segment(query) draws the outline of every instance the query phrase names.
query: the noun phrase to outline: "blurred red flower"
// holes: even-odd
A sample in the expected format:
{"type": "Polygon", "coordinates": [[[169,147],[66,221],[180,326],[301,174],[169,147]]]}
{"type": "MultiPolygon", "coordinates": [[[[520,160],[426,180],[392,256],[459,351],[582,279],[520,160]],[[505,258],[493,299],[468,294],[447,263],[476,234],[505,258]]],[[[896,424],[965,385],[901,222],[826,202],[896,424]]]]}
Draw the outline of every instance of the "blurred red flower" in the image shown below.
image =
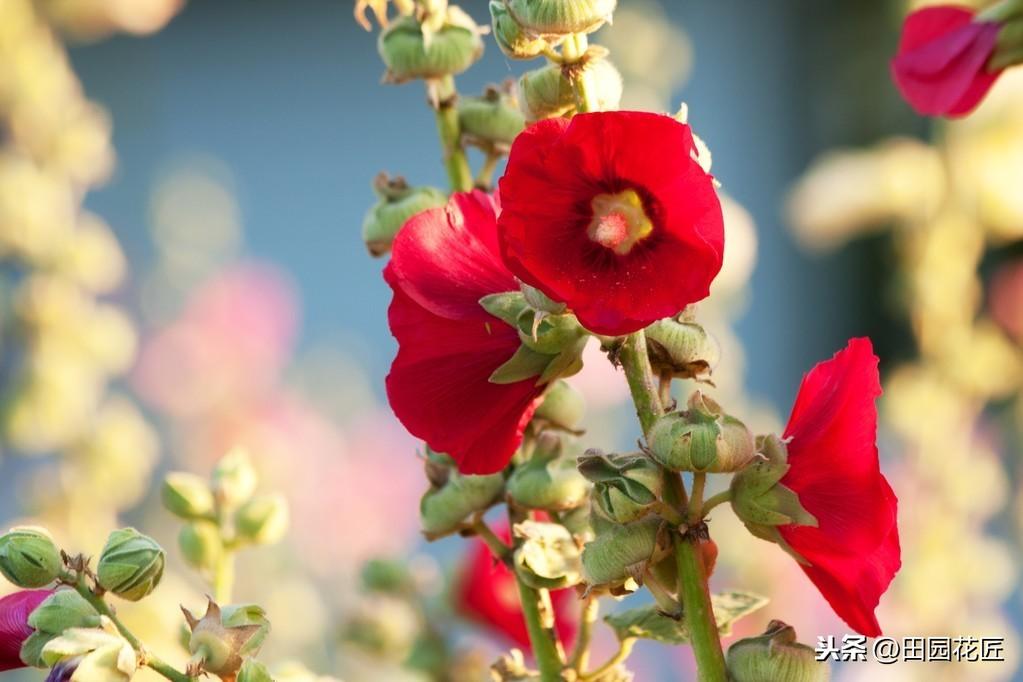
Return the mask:
{"type": "Polygon", "coordinates": [[[624,335],[663,319],[708,296],[710,283],[721,268],[724,248],[723,217],[713,180],[696,159],[698,151],[689,127],[668,116],[642,112],[605,112],[539,121],[516,138],[500,188],[502,210],[499,219],[502,253],[509,268],[522,280],[557,301],[566,303],[584,327],[599,334],[624,335]]]}
{"type": "Polygon", "coordinates": [[[804,508],[818,519],[818,527],[790,525],[778,527],[783,538],[806,562],[800,565],[839,616],[859,633],[875,637],[882,632],[873,612],[901,564],[897,519],[897,498],[880,470],[876,442],[877,422],[876,399],[881,393],[876,357],[869,339],[858,337],[828,361],[820,363],[804,377],[784,434],[787,439],[789,470],[780,482],[797,493],[804,508]]]}
{"type": "MultiPolygon", "coordinates": [[[[455,609],[465,617],[487,627],[490,631],[503,636],[525,651],[531,650],[529,637],[521,606],[516,579],[512,570],[497,560],[483,540],[475,539],[459,574],[454,590],[455,609]]],[[[555,615],[555,629],[559,639],[565,647],[572,646],[578,623],[578,598],[571,587],[550,592],[555,615]]],[[[495,533],[506,542],[510,539],[509,527],[505,525],[494,529],[495,533]]]]}
{"type": "Polygon", "coordinates": [[[964,116],[975,108],[1001,74],[1001,70],[988,71],[987,64],[994,51],[1001,25],[995,22],[975,21],[974,10],[956,5],[939,5],[920,9],[909,14],[905,21],[897,53],[891,63],[892,75],[901,93],[917,112],[926,115],[964,116]]]}
{"type": "Polygon", "coordinates": [[[386,381],[389,404],[408,431],[435,450],[450,455],[464,474],[487,474],[501,471],[518,447],[544,387],[536,385],[536,378],[505,384],[490,383],[490,375],[515,354],[521,343],[516,329],[486,312],[478,302],[484,295],[519,290],[518,282],[502,263],[498,253],[496,205],[492,198],[479,191],[467,194],[455,194],[445,208],[427,210],[410,219],[396,237],[384,276],[394,293],[388,313],[389,326],[400,347],[386,381]]]}
{"type": "Polygon", "coordinates": [[[20,651],[23,643],[34,631],[27,623],[30,614],[48,597],[52,594],[52,590],[24,590],[0,598],[0,671],[26,667],[20,657],[20,651]]]}

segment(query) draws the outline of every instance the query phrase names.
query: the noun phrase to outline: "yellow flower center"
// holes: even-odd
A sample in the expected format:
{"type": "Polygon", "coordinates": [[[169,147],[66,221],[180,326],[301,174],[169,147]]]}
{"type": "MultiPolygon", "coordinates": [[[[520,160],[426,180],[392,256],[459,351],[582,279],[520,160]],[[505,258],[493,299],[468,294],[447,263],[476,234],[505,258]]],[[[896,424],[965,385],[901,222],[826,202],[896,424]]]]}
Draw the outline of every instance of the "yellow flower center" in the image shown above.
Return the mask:
{"type": "Polygon", "coordinates": [[[591,240],[621,255],[627,254],[637,243],[651,234],[654,226],[644,211],[642,200],[635,190],[628,189],[617,193],[596,195],[591,201],[592,217],[587,229],[587,234],[591,240]]]}

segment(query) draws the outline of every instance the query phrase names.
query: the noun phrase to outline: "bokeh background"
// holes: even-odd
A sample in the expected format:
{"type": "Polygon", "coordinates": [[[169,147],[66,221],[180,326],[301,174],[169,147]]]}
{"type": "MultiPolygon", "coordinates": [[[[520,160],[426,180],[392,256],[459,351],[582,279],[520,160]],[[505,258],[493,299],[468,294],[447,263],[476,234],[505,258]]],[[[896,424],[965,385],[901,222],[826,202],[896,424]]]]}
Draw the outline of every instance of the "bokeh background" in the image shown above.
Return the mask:
{"type": "MultiPolygon", "coordinates": [[[[466,545],[455,537],[428,547],[419,539],[416,513],[424,482],[414,443],[389,414],[381,387],[395,348],[385,321],[389,293],[358,235],[377,171],[402,174],[415,184],[445,184],[434,124],[420,87],[383,85],[374,36],[355,25],[345,0],[137,0],[4,0],[0,5],[0,303],[3,433],[0,448],[0,521],[43,521],[67,545],[95,554],[116,522],[139,524],[170,548],[177,528],[155,502],[154,486],[165,469],[205,472],[231,445],[246,445],[270,488],[283,491],[292,505],[293,530],[286,544],[242,555],[238,595],[265,604],[275,625],[267,660],[301,659],[314,669],[350,680],[416,680],[386,656],[345,641],[346,624],[366,614],[355,580],[362,561],[379,554],[408,557],[433,608],[445,615],[445,585],[466,545]]],[[[892,636],[1005,636],[1005,663],[838,665],[835,677],[846,680],[1023,680],[1019,670],[1021,497],[1018,458],[1023,325],[1023,99],[1023,81],[1008,74],[973,118],[951,125],[920,120],[900,101],[887,73],[905,3],[795,0],[693,2],[622,0],[614,25],[598,36],[625,77],[625,107],[673,111],[685,100],[693,126],[709,145],[727,199],[728,266],[702,316],[725,350],[715,378],[729,405],[763,430],[780,427],[803,372],[856,335],[870,335],[883,362],[882,455],[900,499],[905,566],[881,608],[881,621],[892,636]]],[[[738,631],[748,634],[777,616],[795,625],[804,640],[847,631],[784,554],[747,536],[723,511],[715,530],[723,557],[714,582],[770,592],[774,603],[738,631]]],[[[622,379],[595,353],[577,383],[591,395],[587,445],[629,444],[636,436],[622,379]]],[[[198,606],[204,586],[176,561],[157,598],[123,611],[157,650],[177,651],[178,601],[198,606]]],[[[643,682],[688,678],[688,653],[641,644],[631,666],[643,682]]],[[[485,57],[458,81],[465,93],[525,71],[489,44],[485,57]]],[[[459,643],[499,650],[477,627],[461,624],[459,643]]],[[[488,19],[484,1],[467,0],[464,6],[481,24],[488,19]]]]}

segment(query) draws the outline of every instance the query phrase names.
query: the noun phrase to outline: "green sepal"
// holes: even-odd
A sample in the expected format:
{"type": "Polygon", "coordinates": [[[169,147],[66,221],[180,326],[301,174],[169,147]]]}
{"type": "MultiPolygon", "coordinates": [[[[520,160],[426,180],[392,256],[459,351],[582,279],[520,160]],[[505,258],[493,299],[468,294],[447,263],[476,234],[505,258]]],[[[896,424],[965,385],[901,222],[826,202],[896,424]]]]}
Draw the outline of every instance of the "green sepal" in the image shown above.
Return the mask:
{"type": "Polygon", "coordinates": [[[480,305],[490,314],[513,326],[517,325],[518,320],[523,311],[529,306],[522,291],[510,291],[485,296],[479,300],[480,305]]]}
{"type": "Polygon", "coordinates": [[[22,644],[20,651],[20,658],[23,663],[30,667],[42,668],[47,667],[45,663],[42,659],[42,653],[44,648],[47,644],[58,636],[58,634],[36,631],[26,638],[22,644]]]}
{"type": "Polygon", "coordinates": [[[569,377],[579,372],[583,367],[582,355],[587,342],[587,336],[582,336],[564,348],[546,367],[541,374],[537,384],[540,385],[548,383],[559,378],[569,377]]]}
{"type": "Polygon", "coordinates": [[[510,384],[543,374],[555,356],[545,355],[532,350],[521,344],[513,356],[493,372],[489,379],[490,383],[501,384],[510,384]]]}
{"type": "Polygon", "coordinates": [[[98,611],[76,591],[69,589],[62,589],[47,597],[30,615],[27,620],[28,625],[39,632],[56,635],[69,628],[76,627],[92,628],[99,627],[101,623],[101,617],[98,611]]]}
{"type": "MultiPolygon", "coordinates": [[[[614,631],[619,640],[635,638],[650,639],[667,645],[678,645],[690,642],[690,634],[684,618],[676,619],[661,614],[654,604],[607,615],[604,619],[614,631]]],[[[732,626],[737,620],[758,610],[768,603],[769,599],[752,593],[740,591],[731,591],[710,596],[719,634],[730,635],[732,626]]]]}
{"type": "Polygon", "coordinates": [[[242,665],[238,672],[236,679],[237,682],[274,682],[273,677],[267,667],[262,663],[252,658],[248,658],[242,665]]]}

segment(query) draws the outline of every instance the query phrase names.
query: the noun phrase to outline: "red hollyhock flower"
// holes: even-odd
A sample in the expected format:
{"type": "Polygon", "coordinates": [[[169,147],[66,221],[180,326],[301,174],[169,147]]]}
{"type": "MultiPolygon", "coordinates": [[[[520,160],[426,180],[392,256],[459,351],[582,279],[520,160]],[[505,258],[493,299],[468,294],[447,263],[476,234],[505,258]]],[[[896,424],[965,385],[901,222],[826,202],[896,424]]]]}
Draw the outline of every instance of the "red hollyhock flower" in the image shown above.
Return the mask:
{"type": "Polygon", "coordinates": [[[500,186],[502,210],[499,220],[502,252],[509,267],[519,278],[572,309],[584,327],[599,334],[624,336],[708,296],[710,283],[721,268],[724,245],[722,210],[712,180],[696,160],[697,150],[689,127],[668,116],[639,112],[605,112],[539,121],[516,138],[500,186]]]}
{"type": "Polygon", "coordinates": [[[804,377],[785,431],[790,469],[780,482],[797,493],[804,508],[818,519],[818,527],[789,525],[778,527],[783,539],[808,563],[801,567],[839,616],[858,632],[873,637],[882,633],[873,611],[901,564],[897,519],[897,498],[880,470],[876,445],[877,415],[875,401],[881,391],[875,355],[869,338],[854,339],[830,360],[820,363],[804,377]]]}
{"type": "Polygon", "coordinates": [[[52,594],[52,590],[24,590],[0,598],[0,671],[26,667],[19,656],[22,644],[34,631],[27,623],[30,614],[48,597],[52,594]]]}
{"type": "MultiPolygon", "coordinates": [[[[525,651],[531,650],[528,632],[522,610],[515,576],[512,570],[497,560],[484,542],[477,539],[473,543],[459,576],[454,593],[455,608],[464,616],[485,626],[493,632],[503,636],[525,651]]],[[[550,592],[555,614],[555,630],[563,645],[570,646],[576,634],[578,615],[575,606],[579,601],[571,587],[550,592]]],[[[495,529],[496,534],[506,542],[510,540],[510,530],[506,525],[495,529]]]]}
{"type": "Polygon", "coordinates": [[[974,10],[950,4],[922,8],[906,17],[897,53],[891,64],[893,77],[902,94],[918,113],[929,115],[963,116],[976,107],[1000,75],[1002,70],[988,71],[986,66],[994,51],[1001,25],[995,22],[975,21],[974,10]]]}
{"type": "Polygon", "coordinates": [[[515,353],[521,343],[516,329],[486,312],[478,302],[485,295],[518,290],[518,283],[502,262],[498,253],[495,202],[485,193],[455,194],[444,209],[430,209],[415,216],[407,222],[393,242],[392,256],[384,274],[394,293],[388,314],[390,328],[400,347],[386,381],[389,404],[409,432],[425,441],[433,450],[450,455],[464,474],[487,474],[502,470],[517,449],[544,387],[537,387],[535,378],[507,384],[490,383],[489,376],[515,353]]]}

